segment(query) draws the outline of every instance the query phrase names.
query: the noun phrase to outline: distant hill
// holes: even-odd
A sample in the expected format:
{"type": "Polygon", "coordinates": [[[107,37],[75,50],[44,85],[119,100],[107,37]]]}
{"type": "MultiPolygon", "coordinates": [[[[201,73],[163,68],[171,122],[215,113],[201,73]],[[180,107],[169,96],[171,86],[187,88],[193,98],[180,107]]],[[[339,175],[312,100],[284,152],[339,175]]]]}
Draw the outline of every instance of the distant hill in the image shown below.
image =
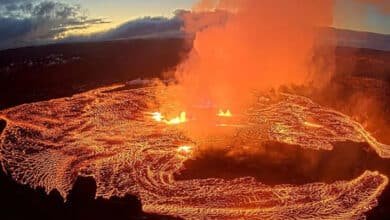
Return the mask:
{"type": "MultiPolygon", "coordinates": [[[[159,38],[127,39],[111,41],[95,42],[68,43],[12,49],[0,51],[0,109],[25,103],[73,95],[80,92],[115,83],[121,83],[140,78],[159,77],[165,72],[174,70],[177,65],[185,58],[192,47],[191,41],[181,37],[176,38],[159,38]]],[[[335,30],[338,38],[354,39],[354,45],[361,48],[345,47],[351,44],[341,40],[342,46],[336,48],[336,76],[357,76],[390,82],[390,51],[362,49],[369,46],[378,49],[380,44],[387,41],[375,39],[389,39],[387,35],[366,34],[358,32],[335,30]],[[359,40],[365,36],[370,36],[370,41],[359,40]]]]}
{"type": "Polygon", "coordinates": [[[187,41],[181,38],[153,39],[122,40],[99,42],[70,43],[20,48],[0,51],[0,109],[18,104],[67,96],[101,86],[118,83],[140,78],[158,77],[162,73],[173,69],[187,55],[189,48],[187,41]]]}
{"type": "Polygon", "coordinates": [[[329,28],[328,31],[332,31],[335,35],[336,42],[333,42],[338,46],[342,46],[358,48],[363,48],[374,49],[379,50],[390,51],[390,35],[382,34],[367,32],[363,32],[348,30],[329,28]]]}

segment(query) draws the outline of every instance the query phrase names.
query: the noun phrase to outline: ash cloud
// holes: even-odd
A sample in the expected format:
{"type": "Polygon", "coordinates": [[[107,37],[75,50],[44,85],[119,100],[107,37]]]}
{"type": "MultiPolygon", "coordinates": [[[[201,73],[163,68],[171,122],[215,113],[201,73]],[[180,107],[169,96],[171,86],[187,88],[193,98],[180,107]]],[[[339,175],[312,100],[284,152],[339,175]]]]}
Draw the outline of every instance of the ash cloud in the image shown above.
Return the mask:
{"type": "Polygon", "coordinates": [[[83,9],[78,5],[73,5],[65,3],[52,1],[22,0],[0,0],[0,48],[3,49],[24,46],[33,44],[46,43],[62,37],[67,31],[85,29],[93,25],[102,24],[108,21],[101,19],[89,18],[83,9]]]}

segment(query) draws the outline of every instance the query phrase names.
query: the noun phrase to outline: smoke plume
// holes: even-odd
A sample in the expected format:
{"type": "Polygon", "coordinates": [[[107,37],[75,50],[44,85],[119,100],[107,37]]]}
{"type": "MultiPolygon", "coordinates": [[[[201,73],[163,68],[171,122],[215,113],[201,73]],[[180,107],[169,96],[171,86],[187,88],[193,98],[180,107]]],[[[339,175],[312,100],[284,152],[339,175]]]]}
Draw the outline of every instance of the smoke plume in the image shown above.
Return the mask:
{"type": "MultiPolygon", "coordinates": [[[[192,9],[197,12],[206,11],[225,11],[230,15],[226,17],[226,22],[203,29],[197,32],[194,42],[194,46],[189,58],[179,68],[176,75],[182,90],[180,98],[182,103],[186,108],[195,105],[211,105],[217,108],[238,110],[247,104],[253,90],[269,90],[284,85],[312,83],[323,81],[330,77],[333,52],[329,52],[328,61],[313,57],[314,50],[318,50],[317,40],[319,27],[331,26],[333,21],[333,0],[283,0],[279,1],[267,0],[204,0],[199,2],[192,9]],[[320,69],[321,73],[317,74],[320,69]]],[[[186,29],[192,30],[193,26],[200,25],[193,21],[186,21],[186,29]]]]}

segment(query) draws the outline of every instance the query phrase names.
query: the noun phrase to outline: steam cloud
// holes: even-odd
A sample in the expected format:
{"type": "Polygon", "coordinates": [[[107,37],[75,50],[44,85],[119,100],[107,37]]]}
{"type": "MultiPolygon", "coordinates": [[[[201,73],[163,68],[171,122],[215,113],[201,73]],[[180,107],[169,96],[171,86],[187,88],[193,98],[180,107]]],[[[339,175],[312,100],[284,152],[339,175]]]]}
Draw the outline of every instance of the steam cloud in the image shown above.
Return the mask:
{"type": "MultiPolygon", "coordinates": [[[[194,12],[214,10],[230,11],[231,15],[227,17],[227,21],[220,25],[209,27],[197,32],[190,58],[181,65],[176,75],[182,90],[181,102],[186,107],[196,104],[210,103],[222,109],[238,109],[246,105],[251,96],[251,90],[267,90],[284,85],[310,83],[318,80],[316,72],[318,67],[313,66],[312,58],[318,35],[318,27],[331,26],[333,21],[333,0],[288,0],[278,1],[266,0],[262,1],[252,0],[203,0],[194,6],[194,12]]],[[[321,80],[328,78],[332,70],[321,68],[321,80]]],[[[198,22],[186,20],[186,29],[191,30],[198,22]]]]}

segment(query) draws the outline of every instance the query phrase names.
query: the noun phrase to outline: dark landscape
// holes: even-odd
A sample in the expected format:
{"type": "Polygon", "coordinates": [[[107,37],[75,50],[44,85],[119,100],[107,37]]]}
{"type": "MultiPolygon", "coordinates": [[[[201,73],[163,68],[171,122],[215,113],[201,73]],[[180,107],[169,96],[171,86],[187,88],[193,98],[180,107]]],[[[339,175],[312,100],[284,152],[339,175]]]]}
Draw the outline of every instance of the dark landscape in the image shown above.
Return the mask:
{"type": "MultiPolygon", "coordinates": [[[[122,40],[105,42],[60,44],[13,49],[0,51],[0,110],[23,104],[70,96],[96,88],[138,79],[164,78],[166,73],[173,70],[187,55],[192,46],[187,39],[169,39],[122,40]]],[[[177,175],[177,179],[206,178],[213,177],[234,178],[244,176],[253,176],[263,183],[271,185],[280,184],[301,184],[315,182],[323,182],[330,183],[341,180],[350,180],[360,175],[365,170],[376,170],[390,177],[390,165],[388,161],[379,157],[364,144],[348,143],[340,143],[343,147],[336,146],[333,151],[304,150],[298,147],[292,146],[286,151],[285,147],[270,143],[273,153],[289,155],[274,163],[266,156],[253,156],[237,162],[227,161],[223,152],[211,152],[198,160],[190,160],[185,163],[186,170],[177,175]],[[301,169],[305,166],[305,158],[314,158],[324,162],[310,169],[301,169]]],[[[389,145],[390,139],[386,135],[390,126],[390,81],[390,52],[363,48],[339,47],[336,50],[336,73],[329,88],[322,90],[308,92],[303,88],[291,88],[287,89],[309,96],[322,105],[331,107],[346,114],[354,115],[360,123],[367,122],[367,128],[375,131],[378,139],[389,145]],[[371,102],[366,104],[374,110],[366,112],[353,107],[356,93],[370,98],[371,102]],[[335,94],[342,96],[335,101],[331,96],[335,94]],[[373,115],[379,120],[367,120],[373,115]],[[380,131],[375,130],[375,126],[381,127],[380,131]]],[[[17,184],[3,170],[0,174],[0,203],[2,219],[172,219],[175,218],[146,214],[141,210],[141,202],[137,197],[128,195],[123,198],[114,197],[108,200],[100,198],[95,199],[96,183],[93,178],[79,177],[66,200],[54,189],[48,196],[42,188],[32,189],[26,185],[17,184]]],[[[368,219],[386,219],[390,214],[390,190],[389,185],[380,197],[378,206],[368,213],[368,219]]],[[[0,120],[0,132],[5,128],[6,121],[0,120]]]]}
{"type": "MultiPolygon", "coordinates": [[[[184,39],[154,39],[150,40],[131,40],[91,43],[81,43],[41,46],[0,51],[0,88],[1,92],[0,110],[21,104],[35,102],[68,96],[99,87],[117,83],[121,83],[140,78],[148,78],[159,77],[161,73],[173,69],[185,55],[188,45],[184,39]]],[[[28,186],[15,183],[4,171],[0,169],[0,205],[3,219],[24,219],[28,218],[37,219],[176,219],[176,218],[153,215],[142,212],[140,200],[136,197],[129,195],[123,198],[95,199],[96,183],[93,178],[86,178],[80,177],[66,200],[55,190],[48,195],[42,188],[32,189],[28,186]]],[[[0,120],[0,135],[6,125],[5,120],[0,120]]]]}

